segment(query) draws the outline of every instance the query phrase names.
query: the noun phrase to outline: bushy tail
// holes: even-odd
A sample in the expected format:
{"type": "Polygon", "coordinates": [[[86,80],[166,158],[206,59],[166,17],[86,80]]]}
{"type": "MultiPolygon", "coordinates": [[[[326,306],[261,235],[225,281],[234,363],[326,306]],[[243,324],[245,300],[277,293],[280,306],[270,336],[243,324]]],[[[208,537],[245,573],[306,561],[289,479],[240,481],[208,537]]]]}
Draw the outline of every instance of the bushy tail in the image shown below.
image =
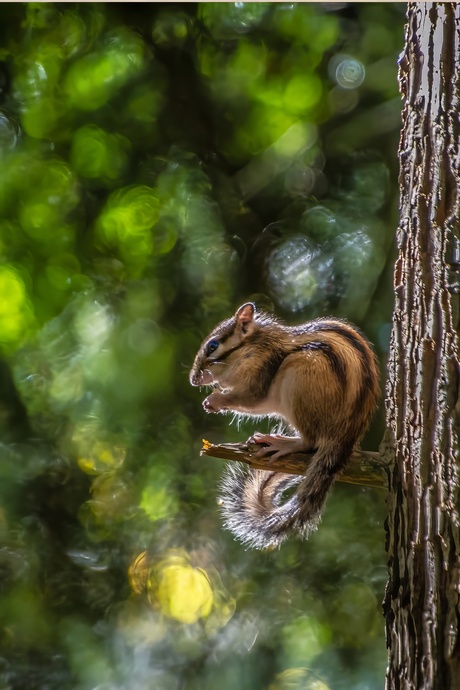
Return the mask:
{"type": "Polygon", "coordinates": [[[351,449],[328,449],[316,451],[309,463],[304,476],[249,469],[243,465],[232,465],[227,467],[220,485],[220,505],[225,527],[232,532],[237,539],[247,546],[259,549],[278,546],[294,533],[307,538],[311,532],[317,529],[328,492],[335,479],[338,472],[343,468],[351,454],[351,449]],[[283,494],[297,485],[296,493],[282,503],[283,494]]]}

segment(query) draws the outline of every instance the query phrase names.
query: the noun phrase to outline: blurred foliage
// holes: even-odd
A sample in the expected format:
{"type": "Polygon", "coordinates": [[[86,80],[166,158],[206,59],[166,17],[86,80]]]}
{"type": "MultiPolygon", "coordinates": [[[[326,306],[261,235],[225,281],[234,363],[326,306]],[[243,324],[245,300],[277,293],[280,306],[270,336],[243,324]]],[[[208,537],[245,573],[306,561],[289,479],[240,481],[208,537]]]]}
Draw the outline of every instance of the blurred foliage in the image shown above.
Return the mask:
{"type": "MultiPolygon", "coordinates": [[[[343,485],[335,488],[319,531],[306,543],[293,540],[274,553],[247,552],[222,531],[215,502],[220,463],[198,457],[202,438],[223,442],[246,438],[255,425],[203,414],[200,392],[189,387],[187,373],[199,343],[209,328],[248,298],[294,322],[333,312],[357,322],[375,343],[383,364],[388,346],[392,299],[392,244],[397,214],[396,155],[400,117],[395,65],[403,42],[404,5],[389,3],[254,4],[237,2],[198,4],[0,4],[0,423],[2,456],[0,490],[0,690],[245,689],[373,690],[382,686],[386,659],[380,606],[386,575],[383,535],[384,494],[343,485]]],[[[376,448],[382,433],[381,414],[364,445],[376,448]]]]}

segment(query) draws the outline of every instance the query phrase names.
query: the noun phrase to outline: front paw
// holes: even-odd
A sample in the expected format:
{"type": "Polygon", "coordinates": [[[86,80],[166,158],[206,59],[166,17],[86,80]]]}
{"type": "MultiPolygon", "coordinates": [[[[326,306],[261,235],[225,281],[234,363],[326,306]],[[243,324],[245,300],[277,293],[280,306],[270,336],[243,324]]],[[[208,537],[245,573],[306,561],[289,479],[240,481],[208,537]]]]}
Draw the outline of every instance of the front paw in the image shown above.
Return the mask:
{"type": "Polygon", "coordinates": [[[204,410],[208,413],[217,413],[228,409],[225,404],[225,400],[223,395],[219,393],[211,393],[203,402],[203,406],[204,410]]]}

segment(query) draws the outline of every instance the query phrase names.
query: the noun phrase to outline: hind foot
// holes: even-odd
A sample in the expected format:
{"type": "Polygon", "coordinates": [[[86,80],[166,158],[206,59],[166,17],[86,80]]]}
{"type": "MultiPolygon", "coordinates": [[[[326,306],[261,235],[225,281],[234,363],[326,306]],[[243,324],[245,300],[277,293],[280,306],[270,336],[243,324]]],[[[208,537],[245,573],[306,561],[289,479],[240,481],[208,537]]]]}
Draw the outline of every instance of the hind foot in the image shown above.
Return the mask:
{"type": "Polygon", "coordinates": [[[284,456],[296,453],[306,452],[307,449],[303,440],[299,437],[293,437],[280,435],[264,434],[256,432],[248,441],[259,444],[266,444],[255,453],[255,457],[267,457],[269,461],[278,459],[284,456]]]}

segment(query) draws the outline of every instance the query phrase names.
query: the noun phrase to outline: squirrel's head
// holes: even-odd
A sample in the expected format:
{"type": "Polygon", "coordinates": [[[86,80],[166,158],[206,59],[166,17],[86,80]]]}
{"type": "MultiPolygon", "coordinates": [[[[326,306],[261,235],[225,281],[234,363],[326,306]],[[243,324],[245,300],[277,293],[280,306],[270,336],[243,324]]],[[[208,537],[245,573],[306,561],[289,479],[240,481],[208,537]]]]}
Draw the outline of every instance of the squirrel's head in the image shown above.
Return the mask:
{"type": "Polygon", "coordinates": [[[229,359],[253,331],[256,326],[255,314],[256,310],[254,303],[247,302],[238,309],[233,317],[222,322],[210,333],[200,346],[190,373],[190,382],[192,386],[211,385],[219,382],[220,377],[225,371],[229,359]]]}

